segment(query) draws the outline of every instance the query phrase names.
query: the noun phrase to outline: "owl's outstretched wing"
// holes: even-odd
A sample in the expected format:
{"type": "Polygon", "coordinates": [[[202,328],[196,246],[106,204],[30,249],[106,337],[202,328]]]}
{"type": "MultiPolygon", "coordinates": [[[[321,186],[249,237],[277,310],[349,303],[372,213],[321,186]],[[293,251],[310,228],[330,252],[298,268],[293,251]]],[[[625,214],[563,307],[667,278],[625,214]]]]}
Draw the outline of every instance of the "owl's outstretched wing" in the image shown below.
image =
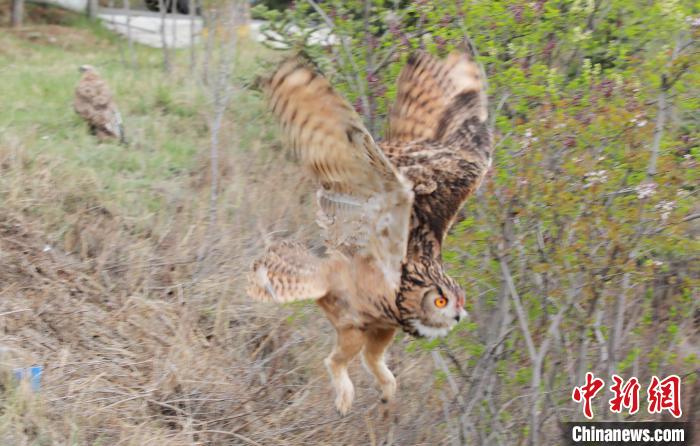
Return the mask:
{"type": "Polygon", "coordinates": [[[390,112],[387,139],[395,143],[425,140],[442,140],[467,118],[477,116],[482,123],[487,117],[487,103],[482,72],[465,52],[452,52],[445,60],[440,60],[427,53],[420,51],[411,55],[399,76],[396,101],[390,112]],[[473,104],[467,107],[451,107],[456,98],[466,93],[472,93],[476,96],[473,104]]]}
{"type": "Polygon", "coordinates": [[[111,91],[105,81],[93,70],[89,69],[82,76],[75,90],[74,107],[75,111],[84,119],[88,122],[92,131],[100,138],[111,137],[124,142],[124,136],[122,120],[121,116],[113,100],[111,91]]]}
{"type": "Polygon", "coordinates": [[[405,257],[413,198],[411,185],[396,169],[375,142],[350,104],[333,90],[329,82],[305,60],[298,56],[283,62],[270,78],[260,82],[269,99],[271,111],[280,123],[287,142],[307,172],[319,185],[318,195],[319,213],[317,221],[323,230],[327,246],[349,255],[359,255],[373,259],[382,270],[388,283],[398,287],[401,263],[405,257]]]}
{"type": "Polygon", "coordinates": [[[247,294],[257,300],[283,303],[303,299],[317,299],[322,297],[328,292],[329,288],[327,277],[326,265],[323,260],[314,255],[300,244],[287,242],[282,242],[268,248],[262,257],[256,260],[248,277],[248,283],[247,294]]]}
{"type": "Polygon", "coordinates": [[[480,184],[491,163],[492,137],[487,121],[488,116],[485,78],[478,65],[465,52],[453,52],[443,61],[423,52],[418,52],[410,57],[399,78],[397,100],[390,114],[388,136],[382,147],[399,168],[415,185],[415,207],[418,218],[434,238],[438,249],[432,250],[439,255],[439,246],[465,200],[480,184]]]}

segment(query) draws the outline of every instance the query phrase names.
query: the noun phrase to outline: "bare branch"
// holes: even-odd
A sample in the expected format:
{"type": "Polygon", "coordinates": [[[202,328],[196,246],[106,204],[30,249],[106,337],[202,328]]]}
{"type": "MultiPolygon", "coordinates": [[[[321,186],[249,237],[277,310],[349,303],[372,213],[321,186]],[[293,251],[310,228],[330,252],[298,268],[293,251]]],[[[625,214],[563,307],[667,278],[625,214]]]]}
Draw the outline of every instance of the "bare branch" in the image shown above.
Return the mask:
{"type": "Polygon", "coordinates": [[[519,295],[515,287],[511,273],[506,261],[502,258],[497,259],[500,264],[502,273],[508,289],[513,301],[518,319],[529,354],[532,361],[535,362],[537,356],[537,352],[531,335],[528,326],[527,316],[524,309],[519,295]]]}
{"type": "MultiPolygon", "coordinates": [[[[341,43],[343,51],[345,56],[346,62],[350,64],[354,78],[355,87],[359,94],[362,103],[363,115],[368,116],[370,112],[370,108],[369,101],[365,87],[365,83],[360,76],[360,71],[353,57],[352,51],[349,45],[347,36],[339,35],[338,33],[338,38],[341,43]]],[[[337,28],[333,21],[314,0],[306,0],[325,22],[332,34],[337,28]]],[[[338,62],[342,60],[341,58],[337,57],[338,62]]],[[[334,55],[337,55],[334,49],[334,55]]]]}

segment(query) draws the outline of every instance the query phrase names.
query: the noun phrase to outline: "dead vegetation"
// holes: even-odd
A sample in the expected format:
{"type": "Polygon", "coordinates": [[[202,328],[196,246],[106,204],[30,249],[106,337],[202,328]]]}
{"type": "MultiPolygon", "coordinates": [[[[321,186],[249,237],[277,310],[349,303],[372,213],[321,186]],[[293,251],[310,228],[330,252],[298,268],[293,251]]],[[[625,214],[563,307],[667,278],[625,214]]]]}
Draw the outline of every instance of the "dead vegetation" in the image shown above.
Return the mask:
{"type": "MultiPolygon", "coordinates": [[[[285,308],[254,304],[242,295],[241,276],[248,268],[253,250],[261,245],[252,222],[258,215],[242,211],[239,221],[222,224],[214,257],[207,258],[213,265],[205,275],[195,260],[198,249],[205,238],[205,206],[198,207],[198,190],[190,190],[190,203],[173,205],[171,215],[161,215],[162,223],[140,231],[131,222],[83,196],[78,205],[69,204],[62,246],[55,244],[31,214],[32,207],[49,205],[41,198],[18,213],[16,201],[0,210],[0,324],[3,366],[39,364],[45,368],[41,393],[21,395],[23,404],[5,405],[0,413],[0,437],[5,444],[302,444],[308,442],[328,444],[365,444],[372,433],[378,395],[358,363],[352,368],[359,383],[359,403],[352,416],[341,420],[335,413],[322,361],[332,342],[331,328],[312,304],[285,308]]],[[[405,354],[400,342],[390,357],[403,387],[423,392],[405,392],[402,398],[425,401],[405,407],[398,422],[435,424],[438,412],[423,410],[431,405],[432,367],[419,367],[421,354],[405,354]]],[[[265,221],[289,221],[294,207],[281,204],[297,194],[274,198],[264,192],[272,183],[241,199],[240,208],[266,212],[265,221]],[[286,213],[284,218],[270,218],[271,213],[286,213]]],[[[27,160],[18,160],[15,187],[53,189],[51,173],[29,185],[19,180],[27,160]]],[[[439,437],[439,430],[405,429],[402,445],[439,437]]],[[[275,188],[283,181],[294,184],[278,171],[275,188]]],[[[237,174],[264,177],[260,171],[237,174]]],[[[7,165],[8,152],[1,152],[0,156],[7,165]]]]}
{"type": "MultiPolygon", "coordinates": [[[[368,444],[392,434],[398,444],[439,443],[446,430],[437,427],[442,416],[431,388],[436,384],[432,367],[423,352],[406,353],[407,338],[391,349],[390,362],[404,390],[397,404],[411,400],[395,418],[375,418],[379,394],[358,361],[351,368],[359,396],[353,415],[340,419],[333,410],[331,390],[322,362],[331,345],[334,332],[312,303],[281,307],[254,303],[243,295],[242,280],[253,258],[270,236],[290,235],[299,226],[302,239],[315,232],[307,185],[281,151],[267,147],[260,139],[240,150],[232,143],[233,123],[229,117],[222,129],[223,148],[220,161],[219,213],[213,250],[200,262],[197,256],[208,238],[209,174],[208,157],[194,155],[190,169],[167,171],[159,179],[140,179],[145,185],[130,192],[104,176],[111,172],[133,182],[134,173],[109,170],[96,155],[77,166],[50,150],[41,153],[30,147],[31,141],[41,141],[36,124],[23,133],[7,133],[0,141],[0,275],[0,359],[3,371],[36,364],[44,367],[41,392],[33,393],[5,378],[0,415],[0,443],[17,445],[104,444],[338,444],[368,444]],[[157,200],[158,205],[143,205],[148,200],[157,200]]],[[[145,157],[165,141],[137,134],[134,146],[127,149],[73,136],[85,131],[77,120],[70,123],[70,143],[85,146],[75,153],[85,158],[90,150],[105,156],[145,157]]],[[[256,137],[270,130],[256,117],[256,137]]],[[[175,100],[155,97],[172,108],[185,106],[175,100]]],[[[196,122],[181,132],[198,132],[196,122]]]]}
{"type": "MultiPolygon", "coordinates": [[[[525,444],[531,416],[530,366],[506,287],[499,275],[474,274],[474,267],[464,266],[459,279],[471,286],[474,319],[444,344],[434,343],[429,354],[417,342],[401,336],[389,351],[389,365],[399,381],[398,400],[389,417],[378,404],[379,393],[358,361],[350,367],[358,395],[351,415],[339,419],[333,408],[332,391],[322,364],[335,336],[329,324],[311,302],[281,307],[254,303],[243,295],[242,280],[253,258],[269,238],[291,236],[308,239],[317,233],[310,189],[280,149],[255,93],[237,90],[221,120],[218,169],[211,170],[206,102],[187,76],[187,55],[174,52],[174,71],[167,80],[161,73],[161,53],[136,47],[139,69],[125,69],[119,47],[87,25],[69,27],[34,23],[16,33],[0,33],[0,96],[11,105],[0,109],[0,367],[0,445],[219,445],[377,444],[420,445],[462,444],[465,432],[485,444],[506,444],[515,437],[525,444]],[[93,141],[69,107],[79,64],[90,63],[102,68],[124,107],[125,124],[133,130],[129,148],[93,141]],[[11,369],[36,364],[44,366],[41,391],[34,393],[12,381],[11,369]],[[209,223],[212,175],[217,173],[215,224],[209,223]]],[[[606,342],[599,318],[594,330],[587,331],[586,300],[580,300],[566,317],[567,324],[550,344],[537,317],[531,319],[536,358],[550,347],[540,401],[547,409],[540,418],[542,437],[559,444],[558,421],[581,417],[569,398],[576,373],[601,363],[606,342]],[[574,351],[578,338],[587,350],[574,351]]],[[[696,268],[686,274],[657,274],[659,284],[635,288],[634,296],[651,295],[655,300],[653,322],[632,333],[643,310],[635,306],[626,323],[625,347],[641,350],[626,366],[641,377],[655,369],[664,373],[679,370],[687,375],[689,392],[700,380],[690,381],[698,356],[684,358],[680,347],[698,348],[690,319],[661,302],[675,302],[689,280],[697,280],[696,268]],[[657,320],[682,321],[677,329],[683,339],[663,336],[667,328],[657,320]]],[[[524,304],[534,309],[526,262],[511,261],[512,271],[504,267],[503,276],[515,276],[524,304]]],[[[235,83],[247,74],[261,49],[242,48],[236,59],[235,83]]],[[[479,210],[487,199],[509,191],[488,183],[479,210]]],[[[483,217],[496,229],[503,226],[498,212],[483,217]]],[[[484,248],[482,272],[497,259],[484,248]]],[[[597,308],[612,309],[613,288],[597,308]]],[[[700,398],[684,406],[690,420],[700,398]]],[[[543,309],[542,320],[554,319],[543,309]]]]}
{"type": "MultiPolygon", "coordinates": [[[[75,14],[65,10],[48,6],[44,4],[34,3],[27,2],[24,7],[24,18],[26,23],[32,25],[46,25],[50,24],[57,25],[69,25],[75,18],[75,14]]],[[[6,25],[9,21],[11,0],[0,0],[0,23],[6,25]]]]}

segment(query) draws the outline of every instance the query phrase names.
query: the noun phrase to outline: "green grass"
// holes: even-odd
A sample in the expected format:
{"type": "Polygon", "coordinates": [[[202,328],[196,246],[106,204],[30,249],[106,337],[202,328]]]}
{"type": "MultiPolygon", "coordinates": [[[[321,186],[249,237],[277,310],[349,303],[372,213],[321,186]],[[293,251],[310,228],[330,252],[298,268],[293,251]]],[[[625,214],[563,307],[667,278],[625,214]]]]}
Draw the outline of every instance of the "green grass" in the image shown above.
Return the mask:
{"type": "MultiPolygon", "coordinates": [[[[3,105],[0,109],[0,146],[8,147],[17,145],[34,166],[27,172],[49,165],[54,181],[84,183],[84,193],[97,194],[101,203],[120,215],[134,217],[159,210],[168,200],[167,194],[180,188],[183,175],[200,168],[209,145],[207,118],[210,108],[202,86],[189,71],[189,50],[174,51],[174,72],[167,76],[163,74],[161,50],[134,45],[137,68],[128,67],[122,60],[129,57],[126,43],[99,25],[79,16],[69,16],[62,21],[70,27],[37,26],[17,32],[3,32],[0,36],[0,73],[3,79],[0,88],[3,105]],[[83,64],[93,64],[110,86],[123,117],[129,146],[125,148],[111,142],[100,143],[88,133],[85,123],[73,112],[72,105],[74,89],[79,77],[78,67],[83,64]]],[[[256,124],[260,116],[260,100],[246,91],[239,91],[234,100],[245,105],[229,112],[233,121],[246,123],[235,127],[237,146],[247,148],[260,138],[260,129],[256,124]]],[[[237,79],[250,77],[255,65],[254,50],[243,45],[235,75],[237,79]]],[[[224,129],[221,151],[231,150],[231,141],[224,138],[231,132],[224,129]]]]}
{"type": "MultiPolygon", "coordinates": [[[[174,367],[168,349],[186,351],[178,368],[192,374],[178,387],[193,395],[202,392],[201,381],[206,381],[208,395],[234,395],[212,420],[236,411],[237,379],[231,364],[248,364],[248,353],[230,345],[245,345],[256,330],[257,316],[236,323],[235,333],[227,329],[239,316],[241,301],[250,315],[251,307],[238,282],[249,267],[261,227],[251,223],[256,216],[275,223],[276,212],[293,202],[282,193],[270,198],[270,189],[294,190],[285,183],[285,166],[277,166],[274,184],[259,180],[260,191],[247,188],[279,153],[267,150],[274,135],[258,94],[239,87],[234,94],[220,133],[220,219],[211,268],[201,276],[194,261],[210,239],[209,210],[210,88],[201,82],[203,48],[197,48],[200,62],[194,76],[189,69],[189,50],[174,51],[172,73],[164,75],[161,50],[135,45],[136,68],[123,63],[127,43],[94,23],[74,15],[61,15],[60,24],[30,23],[18,30],[0,28],[0,312],[20,308],[19,318],[1,316],[0,329],[5,336],[0,349],[0,374],[24,363],[39,363],[47,366],[45,389],[39,395],[10,391],[13,382],[0,383],[0,444],[191,444],[190,433],[177,433],[174,440],[159,406],[145,407],[137,397],[130,409],[103,395],[104,389],[138,393],[143,383],[174,367]],[[110,86],[124,121],[128,145],[98,141],[72,109],[73,94],[82,64],[93,64],[110,86]],[[71,364],[90,364],[97,358],[106,358],[96,376],[84,370],[76,374],[62,366],[66,360],[71,364]],[[197,339],[215,332],[230,340],[217,347],[201,344],[197,339]],[[187,286],[187,310],[173,299],[187,286]],[[142,358],[117,371],[107,369],[132,362],[134,353],[142,358]],[[152,343],[154,339],[167,339],[167,350],[152,343]],[[102,332],[98,337],[81,338],[87,332],[102,332]],[[86,409],[86,399],[99,405],[86,409]],[[193,342],[182,342],[185,331],[193,342]]],[[[232,83],[243,84],[255,74],[259,58],[268,54],[250,42],[239,45],[232,83]]],[[[285,309],[267,309],[265,318],[280,319],[285,309]]],[[[320,363],[317,352],[310,350],[304,363],[320,363]]]]}
{"type": "MultiPolygon", "coordinates": [[[[295,164],[288,161],[258,94],[242,87],[275,56],[248,42],[239,47],[233,81],[238,87],[221,128],[218,222],[209,223],[209,88],[200,81],[202,65],[191,75],[188,50],[175,52],[172,74],[163,74],[161,51],[135,45],[137,68],[123,64],[126,42],[82,17],[63,14],[59,26],[30,24],[21,30],[0,29],[0,334],[0,444],[239,444],[228,433],[238,433],[263,444],[371,444],[372,418],[377,399],[372,381],[355,364],[351,370],[359,392],[353,415],[329,420],[333,403],[322,362],[333,340],[332,328],[310,301],[281,306],[253,303],[245,294],[244,279],[264,243],[279,237],[318,238],[313,197],[295,164]],[[81,64],[94,64],[111,87],[125,122],[128,146],[96,141],[71,107],[81,64]],[[44,388],[39,394],[27,394],[2,376],[11,368],[36,363],[46,365],[44,388]]],[[[501,278],[501,251],[508,227],[514,231],[511,264],[535,343],[541,344],[555,303],[570,292],[581,293],[563,320],[542,371],[548,377],[546,431],[559,438],[556,414],[570,414],[571,371],[583,346],[589,350],[582,362],[601,357],[605,344],[598,342],[592,326],[594,310],[607,312],[599,331],[605,337],[619,289],[627,292],[625,327],[633,327],[618,355],[620,372],[639,367],[641,376],[657,370],[682,374],[697,366],[697,355],[683,359],[677,340],[691,334],[697,273],[684,265],[696,241],[679,219],[691,212],[689,199],[680,199],[677,190],[694,191],[692,160],[680,161],[663,146],[688,147],[670,121],[662,149],[657,196],[646,203],[645,219],[658,218],[657,202],[674,199],[678,204],[668,228],[638,245],[628,234],[638,227],[639,200],[634,193],[609,203],[596,197],[643,181],[654,110],[641,99],[656,97],[656,85],[631,94],[623,89],[596,105],[571,100],[569,86],[541,102],[528,100],[529,89],[542,96],[540,77],[527,78],[517,59],[508,59],[509,70],[493,70],[494,98],[512,97],[496,120],[500,132],[493,179],[486,181],[479,198],[468,201],[465,219],[449,237],[445,258],[466,289],[473,320],[461,324],[446,341],[413,342],[408,335],[399,335],[389,357],[402,389],[396,416],[399,437],[394,444],[449,444],[459,395],[476,399],[492,375],[489,405],[477,403],[469,421],[480,434],[492,432],[494,418],[508,423],[504,444],[516,443],[529,424],[532,366],[501,278]],[[426,350],[436,348],[454,354],[455,366],[437,373],[426,350]],[[587,172],[604,169],[612,176],[604,190],[580,187],[587,172]],[[638,110],[651,124],[609,136],[615,126],[623,130],[638,110]],[[607,246],[623,249],[624,265],[599,254],[607,246]],[[596,161],[587,145],[611,140],[604,157],[596,161]],[[462,390],[454,396],[449,385],[451,372],[462,390]],[[584,125],[582,113],[603,117],[584,125]],[[652,260],[662,260],[664,270],[653,272],[652,260]],[[539,145],[523,136],[531,126],[539,145]],[[563,153],[570,133],[578,140],[563,153]],[[497,350],[491,346],[505,332],[497,350]]],[[[506,55],[509,40],[491,43],[506,55]]],[[[494,2],[469,2],[481,8],[494,2]]],[[[639,78],[625,75],[631,86],[639,78]]]]}

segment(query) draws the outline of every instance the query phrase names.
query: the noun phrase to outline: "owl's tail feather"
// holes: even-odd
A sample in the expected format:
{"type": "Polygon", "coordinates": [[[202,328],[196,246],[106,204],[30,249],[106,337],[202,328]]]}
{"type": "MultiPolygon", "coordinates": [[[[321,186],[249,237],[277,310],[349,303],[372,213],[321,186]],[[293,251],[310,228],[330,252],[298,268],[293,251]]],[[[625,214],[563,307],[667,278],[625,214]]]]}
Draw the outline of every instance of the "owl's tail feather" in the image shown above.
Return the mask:
{"type": "Polygon", "coordinates": [[[252,270],[248,276],[248,283],[247,294],[254,299],[267,302],[285,303],[298,300],[311,299],[319,299],[328,293],[328,283],[324,259],[319,258],[300,244],[286,241],[275,244],[268,248],[263,256],[254,262],[252,270]]]}
{"type": "Polygon", "coordinates": [[[391,141],[406,142],[425,140],[435,140],[444,142],[453,137],[463,125],[473,119],[483,123],[487,118],[486,78],[479,66],[466,51],[454,51],[444,59],[438,59],[425,52],[418,52],[411,55],[399,77],[396,102],[390,113],[387,139],[391,141]]]}

